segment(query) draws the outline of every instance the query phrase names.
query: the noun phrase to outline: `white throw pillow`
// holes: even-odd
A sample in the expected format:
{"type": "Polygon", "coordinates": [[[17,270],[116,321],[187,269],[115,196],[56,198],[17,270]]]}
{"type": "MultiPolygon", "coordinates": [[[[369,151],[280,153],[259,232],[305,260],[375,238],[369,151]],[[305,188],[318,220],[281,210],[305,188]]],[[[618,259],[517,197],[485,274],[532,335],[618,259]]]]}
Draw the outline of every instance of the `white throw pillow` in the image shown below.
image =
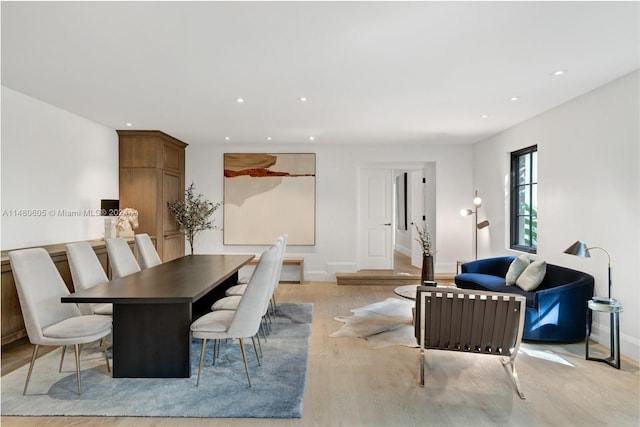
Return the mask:
{"type": "Polygon", "coordinates": [[[505,281],[507,286],[515,285],[518,278],[524,270],[528,267],[530,263],[528,257],[525,255],[520,255],[512,261],[507,272],[505,277],[505,281]]]}
{"type": "Polygon", "coordinates": [[[536,289],[540,284],[544,278],[546,273],[546,261],[534,261],[526,268],[518,278],[516,282],[517,286],[526,291],[532,291],[536,289]]]}

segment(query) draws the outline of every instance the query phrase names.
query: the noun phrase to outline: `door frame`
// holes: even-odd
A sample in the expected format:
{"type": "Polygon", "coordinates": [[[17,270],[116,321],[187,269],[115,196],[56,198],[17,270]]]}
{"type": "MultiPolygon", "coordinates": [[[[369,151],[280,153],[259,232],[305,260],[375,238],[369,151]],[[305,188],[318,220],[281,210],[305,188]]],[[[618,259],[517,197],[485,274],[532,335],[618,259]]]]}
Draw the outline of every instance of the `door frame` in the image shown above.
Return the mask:
{"type": "MultiPolygon", "coordinates": [[[[432,212],[435,215],[435,208],[436,196],[435,192],[436,186],[435,182],[437,161],[423,161],[421,162],[369,162],[359,164],[357,173],[358,179],[357,186],[358,190],[357,211],[356,219],[357,223],[357,255],[356,259],[357,265],[357,270],[362,270],[362,249],[361,244],[365,225],[362,223],[361,218],[363,198],[360,192],[364,169],[388,169],[392,175],[400,171],[404,171],[408,172],[418,170],[423,170],[431,177],[432,181],[428,187],[433,190],[433,195],[430,199],[433,206],[432,212]]],[[[391,191],[392,215],[392,237],[389,243],[392,246],[388,249],[393,253],[396,243],[396,235],[397,219],[395,213],[395,189],[391,191]]],[[[435,216],[428,223],[430,223],[430,230],[434,243],[436,235],[435,216]]],[[[392,255],[391,268],[394,268],[392,255]]]]}

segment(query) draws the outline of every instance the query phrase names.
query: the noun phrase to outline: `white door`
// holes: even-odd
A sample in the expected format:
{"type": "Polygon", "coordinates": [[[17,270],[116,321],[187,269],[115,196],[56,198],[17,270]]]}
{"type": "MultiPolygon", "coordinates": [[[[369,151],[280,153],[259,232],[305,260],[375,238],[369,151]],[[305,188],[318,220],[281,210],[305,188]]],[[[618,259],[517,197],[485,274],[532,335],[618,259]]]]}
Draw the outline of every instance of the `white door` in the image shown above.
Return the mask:
{"type": "Polygon", "coordinates": [[[361,169],[360,180],[360,194],[362,198],[361,203],[360,222],[361,226],[360,235],[360,269],[393,269],[392,244],[392,206],[393,202],[392,191],[392,170],[379,168],[369,169],[361,169]]]}
{"type": "Polygon", "coordinates": [[[422,268],[422,249],[419,243],[416,239],[417,235],[415,224],[422,226],[425,213],[425,193],[424,195],[425,186],[423,182],[424,171],[420,170],[410,172],[410,184],[411,192],[410,196],[411,204],[410,222],[411,230],[411,264],[416,267],[422,268]]]}

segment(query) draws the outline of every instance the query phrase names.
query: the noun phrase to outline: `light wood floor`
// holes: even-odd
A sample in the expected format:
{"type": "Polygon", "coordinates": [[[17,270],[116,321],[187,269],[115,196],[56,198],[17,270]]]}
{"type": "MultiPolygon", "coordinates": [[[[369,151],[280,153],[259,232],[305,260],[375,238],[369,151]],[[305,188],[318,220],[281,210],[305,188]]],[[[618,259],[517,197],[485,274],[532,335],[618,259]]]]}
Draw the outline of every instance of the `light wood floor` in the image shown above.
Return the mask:
{"type": "MultiPolygon", "coordinates": [[[[432,352],[427,369],[427,385],[422,389],[418,384],[419,350],[400,346],[371,350],[366,341],[355,338],[330,338],[329,334],[339,329],[342,324],[335,320],[335,316],[351,314],[348,310],[394,296],[390,286],[342,286],[327,282],[311,282],[305,285],[283,284],[277,290],[278,302],[309,302],[314,304],[314,310],[303,415],[302,419],[195,419],[82,417],[2,417],[2,426],[178,426],[423,426],[427,425],[582,426],[637,426],[640,418],[639,409],[640,378],[638,365],[624,359],[621,371],[601,363],[584,360],[584,343],[561,345],[525,345],[527,352],[538,351],[543,356],[559,355],[573,367],[521,353],[516,361],[522,388],[528,400],[519,400],[497,358],[448,352],[432,352]]],[[[266,343],[264,357],[270,357],[266,343]]],[[[3,365],[9,361],[2,354],[3,365]]]]}

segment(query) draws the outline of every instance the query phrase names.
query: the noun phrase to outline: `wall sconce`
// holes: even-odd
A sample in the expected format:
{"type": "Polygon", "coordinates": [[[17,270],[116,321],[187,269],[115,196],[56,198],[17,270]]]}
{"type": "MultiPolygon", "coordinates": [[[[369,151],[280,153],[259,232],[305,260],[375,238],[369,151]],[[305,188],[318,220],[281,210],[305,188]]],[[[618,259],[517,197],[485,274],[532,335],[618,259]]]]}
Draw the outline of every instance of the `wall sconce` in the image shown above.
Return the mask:
{"type": "Polygon", "coordinates": [[[101,216],[105,216],[105,225],[104,238],[107,239],[116,237],[116,218],[119,213],[119,200],[113,199],[101,199],[101,216]]]}
{"type": "Polygon", "coordinates": [[[477,236],[478,230],[488,227],[490,224],[488,220],[478,222],[478,209],[482,204],[482,200],[477,194],[477,189],[475,192],[475,196],[473,200],[474,206],[474,210],[468,209],[462,209],[459,213],[463,216],[469,216],[474,215],[476,223],[476,225],[474,228],[475,233],[474,244],[474,257],[477,261],[478,245],[478,240],[477,236]]]}
{"type": "Polygon", "coordinates": [[[611,261],[609,253],[604,249],[600,247],[589,247],[584,243],[580,241],[577,241],[564,251],[564,253],[578,256],[584,258],[590,258],[591,256],[589,251],[593,249],[598,249],[604,251],[608,258],[608,298],[594,296],[592,300],[598,303],[605,304],[614,304],[618,301],[611,297],[612,282],[611,265],[611,261]]]}

